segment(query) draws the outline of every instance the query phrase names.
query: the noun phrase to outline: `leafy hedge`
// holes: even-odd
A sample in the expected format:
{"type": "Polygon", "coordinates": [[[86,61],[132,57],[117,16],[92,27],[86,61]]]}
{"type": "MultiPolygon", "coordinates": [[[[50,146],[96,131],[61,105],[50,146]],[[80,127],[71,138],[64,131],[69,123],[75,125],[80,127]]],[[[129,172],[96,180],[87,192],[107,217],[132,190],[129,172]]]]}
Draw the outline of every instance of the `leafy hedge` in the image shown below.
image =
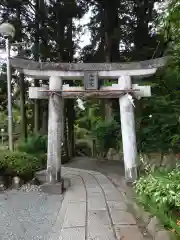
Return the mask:
{"type": "Polygon", "coordinates": [[[41,135],[33,135],[29,137],[28,137],[27,141],[19,144],[18,146],[18,150],[22,152],[25,152],[31,154],[47,153],[47,136],[41,135]]]}
{"type": "Polygon", "coordinates": [[[42,160],[32,156],[26,153],[19,152],[1,151],[0,154],[0,174],[3,175],[7,175],[12,177],[17,176],[26,181],[32,179],[36,171],[42,168],[42,160]]]}
{"type": "Polygon", "coordinates": [[[160,218],[165,227],[175,232],[180,236],[180,179],[180,169],[176,169],[172,171],[163,170],[154,172],[140,178],[135,184],[135,188],[137,196],[137,200],[144,206],[146,210],[150,211],[154,215],[160,218]]]}
{"type": "Polygon", "coordinates": [[[29,136],[26,142],[22,142],[18,144],[17,149],[20,152],[29,154],[33,159],[34,157],[35,156],[39,160],[42,165],[42,168],[46,168],[47,160],[47,136],[45,135],[33,135],[29,136]]]}
{"type": "Polygon", "coordinates": [[[114,148],[119,147],[119,140],[121,136],[120,135],[120,127],[119,123],[114,120],[109,120],[111,121],[99,121],[96,125],[92,131],[92,134],[96,140],[97,147],[99,151],[105,155],[109,149],[110,148],[114,148]]]}

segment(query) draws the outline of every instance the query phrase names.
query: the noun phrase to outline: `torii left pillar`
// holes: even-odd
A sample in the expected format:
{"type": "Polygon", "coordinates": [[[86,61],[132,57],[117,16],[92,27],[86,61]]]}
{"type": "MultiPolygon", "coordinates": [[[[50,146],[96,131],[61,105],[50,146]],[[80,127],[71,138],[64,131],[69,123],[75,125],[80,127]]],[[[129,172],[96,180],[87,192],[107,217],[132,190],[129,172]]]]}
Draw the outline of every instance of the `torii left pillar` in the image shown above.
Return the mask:
{"type": "Polygon", "coordinates": [[[63,135],[64,124],[63,115],[64,111],[63,110],[64,106],[62,96],[61,98],[60,92],[62,88],[62,79],[59,77],[50,77],[49,82],[49,86],[35,87],[29,87],[29,95],[30,99],[49,99],[49,106],[48,129],[48,150],[47,161],[46,182],[42,186],[42,191],[55,194],[61,194],[63,189],[63,181],[61,177],[61,159],[62,145],[64,134],[63,135]]]}
{"type": "Polygon", "coordinates": [[[58,93],[62,88],[62,79],[59,77],[50,77],[49,82],[49,88],[50,92],[49,97],[49,109],[48,130],[48,144],[47,175],[47,181],[50,183],[59,183],[62,181],[61,176],[61,152],[63,136],[63,101],[62,97],[58,93]]]}

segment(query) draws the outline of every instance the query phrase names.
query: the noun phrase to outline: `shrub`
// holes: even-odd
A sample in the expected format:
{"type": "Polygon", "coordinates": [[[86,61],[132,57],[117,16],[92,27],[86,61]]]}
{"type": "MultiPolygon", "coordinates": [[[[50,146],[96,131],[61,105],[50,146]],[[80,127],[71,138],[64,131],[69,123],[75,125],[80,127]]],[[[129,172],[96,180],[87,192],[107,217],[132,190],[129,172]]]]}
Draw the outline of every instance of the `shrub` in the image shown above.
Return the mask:
{"type": "Polygon", "coordinates": [[[42,168],[46,168],[47,164],[47,154],[43,153],[39,155],[38,158],[39,159],[42,166],[42,168]]]}
{"type": "Polygon", "coordinates": [[[18,176],[22,179],[26,181],[31,179],[34,175],[36,171],[42,168],[42,165],[41,160],[39,160],[35,157],[26,153],[16,152],[2,151],[0,154],[0,170],[2,175],[8,175],[14,177],[14,176],[18,176]]]}
{"type": "Polygon", "coordinates": [[[18,150],[22,152],[25,152],[31,154],[46,153],[47,151],[47,136],[37,135],[33,135],[29,137],[26,142],[24,142],[18,145],[18,150]]]}
{"type": "Polygon", "coordinates": [[[119,141],[120,131],[120,125],[114,120],[110,121],[99,121],[96,126],[94,130],[93,129],[93,134],[97,142],[97,144],[101,153],[107,153],[105,152],[109,150],[109,148],[116,148],[117,146],[117,142],[119,141]]]}
{"type": "Polygon", "coordinates": [[[140,178],[135,184],[135,189],[137,196],[137,200],[148,210],[159,217],[163,224],[167,227],[173,229],[180,235],[180,228],[178,223],[180,211],[180,169],[176,169],[172,171],[164,170],[156,171],[140,178]]]}
{"type": "Polygon", "coordinates": [[[139,196],[144,196],[144,195],[148,198],[149,198],[154,202],[156,203],[158,208],[165,208],[176,207],[180,207],[180,184],[179,186],[180,178],[180,172],[176,170],[174,170],[170,172],[168,172],[164,170],[165,171],[160,171],[153,173],[152,173],[145,177],[141,177],[136,183],[136,191],[139,196]]]}

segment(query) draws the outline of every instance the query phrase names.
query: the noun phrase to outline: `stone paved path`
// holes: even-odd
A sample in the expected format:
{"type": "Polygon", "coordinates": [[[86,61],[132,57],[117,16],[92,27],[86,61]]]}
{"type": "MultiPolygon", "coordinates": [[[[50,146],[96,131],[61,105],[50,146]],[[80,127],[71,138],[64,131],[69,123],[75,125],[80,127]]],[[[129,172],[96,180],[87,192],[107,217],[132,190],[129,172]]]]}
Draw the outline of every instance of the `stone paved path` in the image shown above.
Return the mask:
{"type": "Polygon", "coordinates": [[[27,193],[15,191],[10,191],[6,193],[0,194],[0,239],[5,240],[88,240],[142,240],[144,239],[138,228],[137,228],[135,220],[132,215],[128,213],[125,199],[123,195],[112,183],[106,176],[98,172],[83,170],[72,168],[63,168],[62,171],[64,177],[70,181],[70,186],[63,197],[58,195],[51,196],[43,193],[35,192],[31,192],[27,193]]]}
{"type": "Polygon", "coordinates": [[[61,224],[57,225],[62,227],[59,230],[59,240],[108,240],[142,240],[143,237],[136,225],[135,220],[131,214],[127,212],[127,207],[125,203],[126,202],[124,197],[111,182],[106,176],[98,172],[89,171],[71,168],[65,168],[63,172],[64,177],[68,177],[71,182],[71,186],[65,194],[59,216],[59,220],[61,224]]]}

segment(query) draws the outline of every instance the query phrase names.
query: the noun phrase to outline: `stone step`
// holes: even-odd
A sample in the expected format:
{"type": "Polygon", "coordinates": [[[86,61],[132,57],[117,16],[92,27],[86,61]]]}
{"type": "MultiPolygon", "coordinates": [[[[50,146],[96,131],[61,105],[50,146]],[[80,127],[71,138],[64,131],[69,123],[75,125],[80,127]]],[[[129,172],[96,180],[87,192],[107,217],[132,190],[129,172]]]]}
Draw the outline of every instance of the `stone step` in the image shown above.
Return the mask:
{"type": "Polygon", "coordinates": [[[46,176],[47,172],[46,170],[44,170],[36,172],[35,177],[42,183],[46,183],[46,179],[48,178],[46,178],[47,174],[46,176]]]}

